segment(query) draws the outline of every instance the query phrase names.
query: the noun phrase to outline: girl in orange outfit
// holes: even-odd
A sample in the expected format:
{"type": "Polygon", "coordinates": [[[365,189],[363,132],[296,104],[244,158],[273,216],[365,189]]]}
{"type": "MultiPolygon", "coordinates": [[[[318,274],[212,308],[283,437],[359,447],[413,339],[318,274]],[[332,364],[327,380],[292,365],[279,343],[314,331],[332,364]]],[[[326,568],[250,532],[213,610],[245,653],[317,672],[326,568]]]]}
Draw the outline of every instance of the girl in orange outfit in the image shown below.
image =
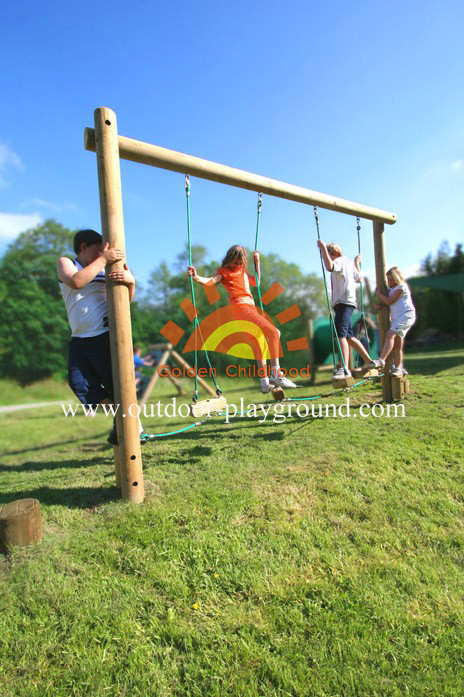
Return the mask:
{"type": "MultiPolygon", "coordinates": [[[[247,253],[245,247],[238,245],[233,245],[228,251],[220,267],[212,278],[199,277],[194,266],[188,266],[188,273],[194,280],[202,285],[209,283],[217,284],[222,283],[228,293],[230,305],[235,319],[253,323],[261,329],[266,338],[271,356],[271,374],[269,379],[266,369],[266,359],[257,359],[259,369],[258,373],[261,377],[261,393],[268,393],[273,385],[286,388],[296,388],[295,384],[286,377],[279,375],[279,355],[281,355],[280,338],[280,333],[277,329],[256,307],[250,289],[250,284],[256,286],[255,278],[249,275],[246,270],[247,262],[247,253]]],[[[254,251],[254,259],[257,270],[258,280],[260,280],[260,272],[259,251],[254,251]]]]}

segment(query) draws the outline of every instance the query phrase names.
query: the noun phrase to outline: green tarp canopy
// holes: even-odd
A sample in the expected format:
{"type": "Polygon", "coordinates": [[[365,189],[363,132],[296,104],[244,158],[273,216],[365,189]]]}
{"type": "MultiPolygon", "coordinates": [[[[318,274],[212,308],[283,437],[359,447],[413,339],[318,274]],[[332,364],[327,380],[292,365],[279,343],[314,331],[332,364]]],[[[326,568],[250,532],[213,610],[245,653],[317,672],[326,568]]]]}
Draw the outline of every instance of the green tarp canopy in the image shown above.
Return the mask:
{"type": "Polygon", "coordinates": [[[464,273],[456,273],[454,274],[432,276],[428,276],[412,278],[408,279],[407,282],[411,287],[416,288],[423,287],[438,290],[464,293],[464,273]]]}

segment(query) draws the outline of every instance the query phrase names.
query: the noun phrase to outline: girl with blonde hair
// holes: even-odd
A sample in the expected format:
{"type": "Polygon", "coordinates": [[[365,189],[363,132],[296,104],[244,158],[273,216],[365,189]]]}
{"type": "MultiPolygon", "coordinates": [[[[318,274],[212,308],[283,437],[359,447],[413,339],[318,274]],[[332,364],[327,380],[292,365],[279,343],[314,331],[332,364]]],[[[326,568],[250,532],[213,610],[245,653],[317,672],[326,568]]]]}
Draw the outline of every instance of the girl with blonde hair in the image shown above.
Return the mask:
{"type": "MultiPolygon", "coordinates": [[[[388,295],[384,295],[377,287],[376,292],[378,299],[390,308],[391,318],[391,325],[386,335],[380,358],[372,362],[372,367],[384,368],[386,359],[392,351],[394,366],[390,374],[396,377],[400,377],[406,373],[403,367],[404,343],[405,336],[416,320],[416,314],[409,288],[400,269],[396,266],[390,268],[387,272],[388,295]]],[[[381,308],[380,304],[377,309],[381,308]]]]}

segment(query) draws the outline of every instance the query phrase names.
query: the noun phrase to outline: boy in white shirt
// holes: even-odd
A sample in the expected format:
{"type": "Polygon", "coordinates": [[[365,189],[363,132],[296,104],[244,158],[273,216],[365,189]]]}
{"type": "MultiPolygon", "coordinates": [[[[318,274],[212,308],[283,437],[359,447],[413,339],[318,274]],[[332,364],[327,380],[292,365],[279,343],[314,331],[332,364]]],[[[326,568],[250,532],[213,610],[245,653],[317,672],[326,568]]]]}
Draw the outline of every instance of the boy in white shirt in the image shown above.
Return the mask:
{"type": "Polygon", "coordinates": [[[356,299],[356,284],[360,282],[362,277],[360,269],[361,255],[356,256],[354,263],[343,254],[340,247],[335,242],[328,245],[320,239],[317,244],[321,253],[325,268],[331,273],[332,304],[335,317],[335,327],[339,341],[345,367],[341,366],[334,374],[335,377],[352,376],[348,368],[350,347],[354,348],[360,355],[366,364],[372,361],[370,355],[358,339],[354,337],[351,322],[352,315],[357,306],[356,299]]]}
{"type": "MultiPolygon", "coordinates": [[[[105,273],[105,266],[123,259],[125,255],[121,249],[109,248],[108,242],[102,247],[102,235],[94,230],[81,230],[75,234],[73,246],[76,256],[74,260],[64,257],[58,259],[57,270],[61,293],[64,301],[71,330],[71,336],[68,352],[68,384],[83,405],[92,408],[103,402],[112,403],[114,399],[109,334],[105,273]]],[[[109,275],[110,280],[128,285],[131,303],[135,292],[135,280],[125,263],[123,270],[112,271],[109,275]]],[[[107,442],[117,444],[116,429],[114,425],[107,442]]]]}

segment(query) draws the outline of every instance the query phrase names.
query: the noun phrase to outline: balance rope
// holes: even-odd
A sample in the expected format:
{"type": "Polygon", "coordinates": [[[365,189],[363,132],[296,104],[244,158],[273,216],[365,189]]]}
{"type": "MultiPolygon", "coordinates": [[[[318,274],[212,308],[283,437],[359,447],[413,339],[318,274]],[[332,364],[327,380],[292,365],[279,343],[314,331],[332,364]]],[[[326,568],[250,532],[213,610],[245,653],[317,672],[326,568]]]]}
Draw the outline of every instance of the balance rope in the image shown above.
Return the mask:
{"type": "MultiPolygon", "coordinates": [[[[189,276],[192,303],[195,311],[195,315],[193,319],[194,325],[195,342],[194,353],[195,390],[192,401],[197,402],[199,398],[198,379],[198,360],[197,337],[196,328],[200,335],[204,352],[216,390],[217,396],[221,396],[222,392],[216,380],[215,373],[210,360],[208,352],[204,346],[204,342],[198,318],[198,312],[196,302],[193,277],[189,276]]],[[[187,214],[187,238],[189,262],[189,266],[193,266],[191,238],[190,194],[190,184],[189,175],[186,175],[185,183],[187,214]]]]}
{"type": "MultiPolygon", "coordinates": [[[[333,354],[333,362],[334,370],[336,369],[335,360],[336,353],[335,346],[335,342],[336,340],[339,356],[346,374],[347,369],[341,348],[339,338],[336,331],[333,311],[329,297],[326,275],[326,271],[321,250],[319,250],[324,285],[327,305],[330,323],[331,334],[333,354]]],[[[317,206],[314,206],[314,214],[318,241],[321,240],[320,234],[318,210],[317,206]]]]}
{"type": "MultiPolygon", "coordinates": [[[[255,241],[255,252],[258,251],[259,231],[260,223],[260,219],[262,204],[262,193],[258,193],[257,214],[256,228],[255,241]]],[[[260,280],[258,272],[258,265],[255,260],[254,262],[256,277],[256,282],[259,301],[261,309],[264,313],[264,309],[261,294],[260,284],[260,280]]]]}
{"type": "MultiPolygon", "coordinates": [[[[358,335],[358,341],[361,335],[362,327],[364,327],[365,334],[367,343],[367,349],[370,356],[370,342],[368,330],[366,320],[364,305],[363,290],[363,285],[362,276],[361,274],[360,287],[360,302],[361,310],[360,325],[358,335]]],[[[358,216],[356,219],[356,225],[358,244],[358,253],[361,257],[361,241],[360,234],[361,230],[360,219],[358,216]]],[[[357,353],[356,363],[356,367],[359,367],[359,363],[360,357],[357,353]]],[[[359,268],[361,272],[361,262],[359,262],[359,268]]]]}

